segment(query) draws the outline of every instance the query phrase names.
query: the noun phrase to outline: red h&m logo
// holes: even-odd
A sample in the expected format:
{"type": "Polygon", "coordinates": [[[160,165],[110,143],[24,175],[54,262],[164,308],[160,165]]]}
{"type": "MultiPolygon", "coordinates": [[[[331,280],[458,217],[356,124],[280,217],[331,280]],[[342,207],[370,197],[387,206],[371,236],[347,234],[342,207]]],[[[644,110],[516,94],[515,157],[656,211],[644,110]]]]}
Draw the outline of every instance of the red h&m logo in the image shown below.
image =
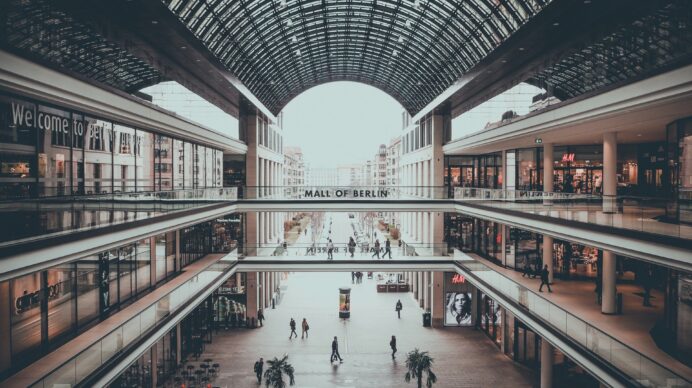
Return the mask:
{"type": "Polygon", "coordinates": [[[562,162],[573,162],[575,157],[575,154],[573,153],[564,153],[562,156],[562,162]]]}
{"type": "Polygon", "coordinates": [[[463,275],[457,274],[455,274],[452,279],[452,284],[458,284],[465,283],[465,279],[463,275]]]}

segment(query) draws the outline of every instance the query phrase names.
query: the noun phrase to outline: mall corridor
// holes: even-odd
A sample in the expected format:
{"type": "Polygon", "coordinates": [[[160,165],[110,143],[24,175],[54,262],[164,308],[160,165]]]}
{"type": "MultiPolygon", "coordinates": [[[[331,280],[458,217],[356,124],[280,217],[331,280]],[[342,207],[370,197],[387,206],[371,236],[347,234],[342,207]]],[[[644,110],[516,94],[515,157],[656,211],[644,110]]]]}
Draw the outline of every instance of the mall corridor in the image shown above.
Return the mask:
{"type": "Polygon", "coordinates": [[[266,311],[264,327],[252,330],[244,329],[220,330],[199,359],[210,358],[221,365],[221,371],[214,382],[216,386],[233,388],[250,387],[256,384],[253,368],[254,361],[262,357],[266,360],[287,354],[296,374],[296,387],[416,387],[404,382],[406,352],[417,348],[428,351],[434,359],[433,370],[439,379],[434,387],[534,387],[534,374],[504,356],[488,337],[474,328],[422,328],[422,312],[409,293],[376,293],[376,279],[363,278],[362,284],[351,285],[350,273],[291,273],[284,282],[283,299],[276,309],[266,311]],[[346,320],[338,318],[338,286],[351,286],[351,318],[346,320]],[[328,362],[331,339],[336,335],[339,340],[339,351],[344,360],[342,364],[328,362]],[[391,360],[389,342],[391,335],[397,336],[398,352],[395,360],[391,360]],[[288,340],[290,317],[297,321],[299,337],[288,340]],[[310,327],[308,339],[300,339],[300,322],[306,317],[310,327]],[[394,307],[399,298],[403,305],[401,320],[397,318],[394,307]]]}

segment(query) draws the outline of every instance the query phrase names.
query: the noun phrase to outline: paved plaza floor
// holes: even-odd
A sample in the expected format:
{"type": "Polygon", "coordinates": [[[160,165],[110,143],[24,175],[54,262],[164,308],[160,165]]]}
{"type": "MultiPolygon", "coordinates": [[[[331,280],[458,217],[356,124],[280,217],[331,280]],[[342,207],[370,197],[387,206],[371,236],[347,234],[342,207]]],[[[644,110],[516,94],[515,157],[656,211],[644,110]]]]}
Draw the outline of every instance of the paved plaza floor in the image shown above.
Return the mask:
{"type": "Polygon", "coordinates": [[[409,293],[376,293],[376,280],[363,279],[363,284],[351,285],[351,273],[291,273],[284,282],[283,299],[276,309],[266,311],[264,327],[252,330],[239,329],[217,332],[201,358],[211,358],[222,365],[213,385],[221,387],[257,387],[252,365],[260,357],[267,359],[288,354],[290,363],[295,367],[296,387],[415,387],[414,382],[404,383],[406,353],[416,347],[428,351],[435,360],[433,370],[438,376],[437,387],[530,387],[535,385],[535,374],[510,360],[483,333],[472,328],[457,328],[435,329],[422,327],[422,311],[409,293]],[[352,287],[351,316],[348,320],[338,319],[338,289],[341,285],[352,287]],[[339,340],[339,349],[345,363],[330,363],[331,341],[335,334],[339,340]],[[397,337],[399,351],[395,360],[391,359],[389,343],[392,334],[397,337]],[[310,327],[309,338],[300,339],[300,322],[306,317],[310,327]],[[292,316],[296,320],[299,337],[289,340],[289,321],[292,316]],[[394,309],[397,299],[401,299],[403,306],[402,317],[398,320],[394,309]]]}

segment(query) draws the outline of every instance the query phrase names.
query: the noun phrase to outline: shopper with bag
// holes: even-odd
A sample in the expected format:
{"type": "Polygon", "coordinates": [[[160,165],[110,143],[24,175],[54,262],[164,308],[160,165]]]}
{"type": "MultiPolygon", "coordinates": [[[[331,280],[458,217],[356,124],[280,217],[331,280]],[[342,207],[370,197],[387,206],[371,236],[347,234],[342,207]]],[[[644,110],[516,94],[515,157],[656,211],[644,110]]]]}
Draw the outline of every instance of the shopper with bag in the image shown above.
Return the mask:
{"type": "Polygon", "coordinates": [[[306,318],[303,318],[302,323],[302,332],[301,339],[309,337],[308,336],[309,326],[307,322],[306,318]]]}

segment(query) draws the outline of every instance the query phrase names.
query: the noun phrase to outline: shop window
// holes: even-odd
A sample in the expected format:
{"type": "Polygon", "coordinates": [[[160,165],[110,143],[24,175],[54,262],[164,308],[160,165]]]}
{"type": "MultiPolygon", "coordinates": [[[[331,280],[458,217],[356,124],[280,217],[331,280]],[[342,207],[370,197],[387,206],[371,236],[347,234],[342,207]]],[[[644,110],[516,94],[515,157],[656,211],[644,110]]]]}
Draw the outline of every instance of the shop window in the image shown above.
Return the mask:
{"type": "Polygon", "coordinates": [[[52,268],[47,271],[47,289],[46,293],[48,300],[48,337],[50,342],[62,335],[71,331],[76,325],[75,318],[76,318],[75,309],[76,301],[74,292],[76,287],[74,275],[74,267],[71,263],[52,268]]]}
{"type": "Polygon", "coordinates": [[[154,143],[153,134],[149,132],[137,129],[136,134],[135,157],[136,169],[137,191],[152,191],[155,189],[154,184],[154,143]]]}
{"type": "Polygon", "coordinates": [[[99,316],[99,304],[98,261],[98,257],[90,257],[76,262],[77,272],[76,276],[77,288],[77,318],[79,326],[87,324],[99,316]]]}
{"type": "Polygon", "coordinates": [[[135,269],[136,273],[136,289],[138,294],[149,289],[151,285],[150,271],[151,269],[150,263],[151,259],[150,255],[151,253],[150,239],[147,238],[139,241],[136,245],[135,269]]]}
{"type": "Polygon", "coordinates": [[[114,166],[114,192],[132,192],[136,190],[136,175],[135,146],[136,132],[134,128],[116,124],[114,127],[116,142],[114,158],[113,162],[114,166]]]}
{"type": "Polygon", "coordinates": [[[12,355],[16,356],[35,349],[41,345],[41,340],[42,336],[41,329],[41,276],[38,272],[10,280],[11,321],[12,351],[12,355]]]}

